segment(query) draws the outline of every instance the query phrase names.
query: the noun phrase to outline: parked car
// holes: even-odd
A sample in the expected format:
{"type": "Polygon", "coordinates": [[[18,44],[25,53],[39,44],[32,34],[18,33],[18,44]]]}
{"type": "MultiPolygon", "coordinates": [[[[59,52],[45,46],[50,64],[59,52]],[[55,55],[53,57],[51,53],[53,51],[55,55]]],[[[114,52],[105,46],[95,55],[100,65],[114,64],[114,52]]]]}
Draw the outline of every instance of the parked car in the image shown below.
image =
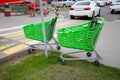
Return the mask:
{"type": "Polygon", "coordinates": [[[120,11],[120,0],[117,0],[113,2],[112,3],[110,7],[110,12],[112,13],[116,13],[114,12],[120,11]]]}
{"type": "Polygon", "coordinates": [[[72,6],[74,4],[74,0],[53,0],[51,3],[52,6],[57,7],[65,7],[72,6]]]}
{"type": "Polygon", "coordinates": [[[98,7],[94,1],[78,1],[70,8],[69,12],[70,18],[73,19],[76,17],[86,16],[92,18],[92,17],[95,12],[95,16],[98,16],[96,15],[100,16],[100,12],[101,10],[99,6],[98,7]]]}
{"type": "Polygon", "coordinates": [[[106,0],[107,5],[111,4],[113,2],[110,0],[106,0]]]}
{"type": "Polygon", "coordinates": [[[40,8],[40,4],[37,2],[32,3],[27,1],[23,2],[19,5],[24,6],[28,6],[29,10],[39,10],[40,8]]]}
{"type": "Polygon", "coordinates": [[[107,5],[107,1],[105,0],[92,0],[97,3],[98,6],[103,7],[107,5]]]}

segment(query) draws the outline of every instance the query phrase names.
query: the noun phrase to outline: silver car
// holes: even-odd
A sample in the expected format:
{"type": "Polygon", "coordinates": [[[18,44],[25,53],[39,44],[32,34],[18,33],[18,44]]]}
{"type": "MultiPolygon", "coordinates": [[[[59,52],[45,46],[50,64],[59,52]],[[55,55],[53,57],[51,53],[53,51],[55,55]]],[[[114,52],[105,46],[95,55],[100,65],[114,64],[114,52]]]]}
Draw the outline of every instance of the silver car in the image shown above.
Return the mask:
{"type": "Polygon", "coordinates": [[[52,6],[57,7],[65,7],[72,6],[74,4],[74,0],[53,0],[51,3],[52,6]]]}
{"type": "Polygon", "coordinates": [[[112,3],[110,7],[110,12],[112,13],[116,13],[114,12],[120,11],[120,0],[117,0],[113,2],[112,3]]]}
{"type": "Polygon", "coordinates": [[[92,0],[97,3],[98,6],[102,7],[106,6],[107,3],[106,0],[92,0]]]}

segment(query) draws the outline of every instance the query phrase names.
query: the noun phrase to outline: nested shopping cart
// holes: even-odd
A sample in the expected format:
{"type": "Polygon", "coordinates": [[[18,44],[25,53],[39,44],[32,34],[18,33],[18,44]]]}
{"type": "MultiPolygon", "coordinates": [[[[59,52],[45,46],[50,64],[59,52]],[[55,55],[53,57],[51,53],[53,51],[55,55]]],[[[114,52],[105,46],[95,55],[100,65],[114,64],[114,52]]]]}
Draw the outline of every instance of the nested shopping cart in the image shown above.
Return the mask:
{"type": "Polygon", "coordinates": [[[58,59],[58,60],[62,62],[63,66],[64,65],[66,64],[66,60],[95,60],[95,65],[99,65],[99,61],[98,60],[102,59],[99,55],[97,51],[95,49],[98,39],[104,23],[104,19],[100,17],[96,17],[94,18],[90,21],[84,24],[80,25],[73,26],[61,29],[57,31],[58,42],[60,45],[60,46],[68,48],[78,49],[80,51],[68,53],[62,53],[58,59]],[[82,58],[78,56],[73,58],[69,58],[64,55],[67,54],[74,54],[77,53],[86,53],[87,56],[84,58],[82,58]],[[91,58],[90,58],[94,53],[95,57],[91,58]]]}
{"type": "MultiPolygon", "coordinates": [[[[44,41],[42,27],[42,23],[36,23],[34,24],[29,24],[24,26],[23,28],[25,36],[30,39],[39,41],[43,43],[44,41]]],[[[45,22],[44,24],[45,26],[46,38],[47,44],[53,52],[55,51],[53,47],[50,45],[53,45],[49,43],[52,38],[55,42],[54,44],[59,48],[58,44],[56,40],[53,35],[54,33],[55,27],[57,20],[58,17],[56,15],[56,17],[50,20],[45,22]]],[[[33,45],[29,45],[28,53],[30,53],[34,51],[36,49],[40,49],[36,46],[43,45],[45,44],[31,44],[33,45]]]]}

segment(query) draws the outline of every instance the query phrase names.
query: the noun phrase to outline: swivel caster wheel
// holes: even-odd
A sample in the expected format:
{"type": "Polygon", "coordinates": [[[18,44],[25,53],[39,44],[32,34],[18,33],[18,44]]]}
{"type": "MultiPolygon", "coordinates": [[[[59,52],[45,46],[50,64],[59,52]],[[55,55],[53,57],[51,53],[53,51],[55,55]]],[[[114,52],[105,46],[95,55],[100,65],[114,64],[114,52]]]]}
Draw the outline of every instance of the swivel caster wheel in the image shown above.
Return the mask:
{"type": "Polygon", "coordinates": [[[59,57],[58,56],[58,61],[62,62],[62,59],[59,57]]]}
{"type": "Polygon", "coordinates": [[[57,50],[60,50],[62,48],[59,46],[57,46],[57,50]]]}
{"type": "Polygon", "coordinates": [[[36,50],[32,49],[28,49],[28,54],[30,54],[34,51],[36,50]]]}
{"type": "Polygon", "coordinates": [[[62,64],[65,65],[66,65],[66,61],[64,60],[62,60],[62,64]]]}
{"type": "Polygon", "coordinates": [[[97,66],[101,65],[99,64],[101,63],[97,60],[93,63],[97,66]]]}
{"type": "Polygon", "coordinates": [[[89,52],[87,52],[87,56],[90,57],[91,57],[92,54],[89,52]]]}
{"type": "Polygon", "coordinates": [[[51,53],[53,54],[57,52],[53,51],[51,53]]]}

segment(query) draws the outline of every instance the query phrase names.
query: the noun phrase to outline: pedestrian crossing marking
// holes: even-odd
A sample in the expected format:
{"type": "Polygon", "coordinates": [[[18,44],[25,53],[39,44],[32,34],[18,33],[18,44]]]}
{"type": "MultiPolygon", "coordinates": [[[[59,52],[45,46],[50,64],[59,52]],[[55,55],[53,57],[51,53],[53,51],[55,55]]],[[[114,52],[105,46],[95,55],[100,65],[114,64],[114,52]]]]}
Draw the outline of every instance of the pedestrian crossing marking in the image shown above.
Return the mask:
{"type": "Polygon", "coordinates": [[[3,42],[4,40],[4,42],[8,40],[5,39],[1,39],[0,42],[3,42]]]}
{"type": "Polygon", "coordinates": [[[17,32],[19,33],[11,34],[4,37],[7,38],[14,38],[12,37],[20,36],[24,34],[23,32],[17,32]]]}
{"type": "Polygon", "coordinates": [[[24,43],[32,40],[30,39],[23,39],[18,41],[18,42],[24,43]]]}
{"type": "Polygon", "coordinates": [[[57,22],[56,27],[59,27],[72,24],[75,23],[82,21],[80,20],[70,20],[72,21],[67,21],[63,23],[58,23],[57,22]]]}
{"type": "Polygon", "coordinates": [[[4,51],[3,52],[3,53],[8,54],[12,54],[25,49],[29,46],[22,44],[18,44],[20,45],[15,46],[4,51]]]}
{"type": "Polygon", "coordinates": [[[0,50],[2,50],[9,47],[14,45],[18,43],[11,42],[13,43],[10,43],[0,46],[0,50]]]}

